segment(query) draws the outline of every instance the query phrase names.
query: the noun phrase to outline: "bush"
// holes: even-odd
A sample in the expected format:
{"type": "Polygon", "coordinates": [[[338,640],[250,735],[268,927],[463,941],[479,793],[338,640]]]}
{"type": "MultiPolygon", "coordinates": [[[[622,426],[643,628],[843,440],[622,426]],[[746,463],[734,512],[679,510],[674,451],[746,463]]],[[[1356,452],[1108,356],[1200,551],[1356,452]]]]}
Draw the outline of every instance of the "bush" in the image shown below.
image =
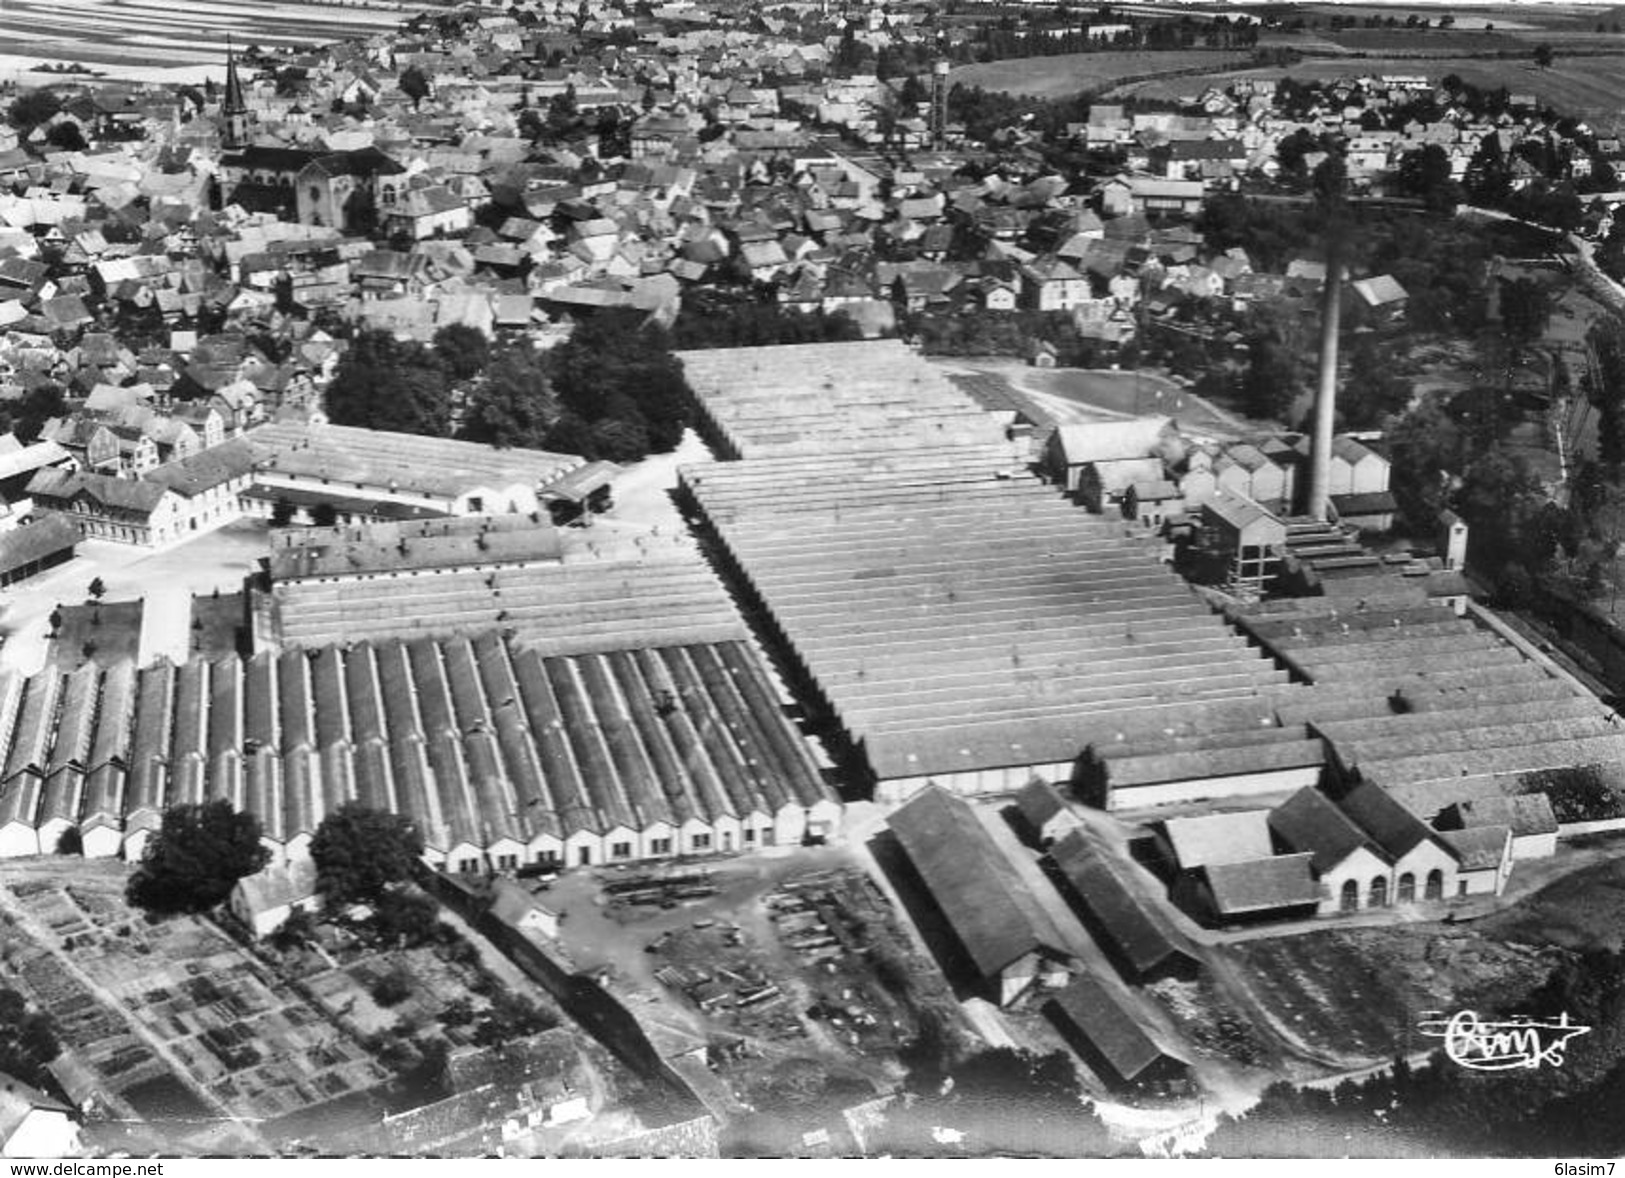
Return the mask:
{"type": "Polygon", "coordinates": [[[381,1007],[392,1007],[402,1002],[410,995],[412,988],[410,981],[402,972],[395,970],[381,977],[370,990],[371,997],[381,1007]]]}

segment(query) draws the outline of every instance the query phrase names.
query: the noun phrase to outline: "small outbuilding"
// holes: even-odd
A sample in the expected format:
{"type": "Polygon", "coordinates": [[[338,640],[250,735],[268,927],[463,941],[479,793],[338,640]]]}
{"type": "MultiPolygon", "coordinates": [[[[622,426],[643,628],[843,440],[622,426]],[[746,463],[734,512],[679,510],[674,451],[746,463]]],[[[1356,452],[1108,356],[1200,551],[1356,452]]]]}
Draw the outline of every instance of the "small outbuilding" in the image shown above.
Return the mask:
{"type": "Polygon", "coordinates": [[[263,938],[276,930],[296,911],[314,912],[320,903],[316,888],[316,867],[312,860],[306,857],[283,862],[276,862],[257,873],[239,880],[228,900],[229,910],[259,937],[263,938]]]}
{"type": "Polygon", "coordinates": [[[1499,796],[1463,800],[1447,808],[1438,823],[1442,830],[1505,826],[1511,830],[1513,860],[1550,857],[1556,850],[1558,825],[1549,800],[1543,792],[1513,796],[1499,796]]]}
{"type": "Polygon", "coordinates": [[[1017,793],[1016,803],[1029,835],[1040,848],[1047,847],[1058,839],[1082,826],[1082,821],[1069,804],[1059,788],[1052,783],[1035,777],[1017,793]]]}

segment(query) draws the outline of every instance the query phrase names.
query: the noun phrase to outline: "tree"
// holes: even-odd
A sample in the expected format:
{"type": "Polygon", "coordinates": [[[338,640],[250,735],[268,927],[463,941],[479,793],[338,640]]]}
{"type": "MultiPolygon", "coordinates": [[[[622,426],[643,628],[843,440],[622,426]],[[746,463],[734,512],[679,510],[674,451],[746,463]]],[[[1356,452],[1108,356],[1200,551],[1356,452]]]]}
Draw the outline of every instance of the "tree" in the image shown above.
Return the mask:
{"type": "Polygon", "coordinates": [[[375,1003],[381,1007],[391,1007],[399,1004],[409,997],[412,991],[410,979],[397,968],[380,977],[371,989],[370,993],[375,1003]]]}
{"type": "Polygon", "coordinates": [[[440,926],[438,906],[432,898],[414,890],[393,889],[384,893],[373,905],[372,927],[381,942],[410,948],[432,940],[440,926]]]}
{"type": "Polygon", "coordinates": [[[0,1072],[38,1087],[48,1087],[50,1082],[45,1066],[61,1053],[50,1016],[30,1008],[22,994],[8,988],[0,988],[0,1072]]]}
{"type": "Polygon", "coordinates": [[[574,128],[579,119],[579,107],[576,89],[573,84],[567,84],[565,90],[553,96],[549,102],[547,114],[547,128],[556,136],[562,136],[574,128]]]}
{"type": "Polygon", "coordinates": [[[165,810],[158,832],[151,837],[126,889],[128,902],[152,913],[204,912],[224,902],[239,879],[262,870],[271,855],[261,842],[261,826],[255,815],[237,812],[224,798],[205,802],[177,804],[165,810]]]}
{"type": "Polygon", "coordinates": [[[484,334],[477,329],[461,323],[453,323],[440,328],[435,332],[432,342],[435,353],[448,373],[455,379],[466,380],[475,376],[484,369],[490,358],[490,344],[484,334]]]}
{"type": "Polygon", "coordinates": [[[1500,315],[1503,328],[1516,349],[1531,345],[1543,335],[1549,323],[1551,312],[1551,297],[1545,286],[1534,278],[1520,277],[1500,280],[1500,315]]]}
{"type": "Polygon", "coordinates": [[[372,809],[352,801],[343,805],[323,819],[312,839],[310,853],[317,870],[317,888],[327,906],[376,902],[392,885],[409,880],[424,851],[423,837],[411,821],[400,815],[372,809]]]}
{"type": "Polygon", "coordinates": [[[65,120],[53,125],[45,138],[49,145],[63,151],[85,151],[89,145],[78,123],[70,120],[65,120]]]}
{"type": "Polygon", "coordinates": [[[292,523],[296,510],[292,502],[282,496],[278,496],[273,503],[270,516],[270,525],[275,528],[287,527],[292,523]]]}
{"type": "Polygon", "coordinates": [[[918,75],[910,73],[905,79],[900,89],[899,100],[900,104],[905,111],[913,111],[920,105],[927,101],[929,93],[926,87],[920,80],[918,75]]]}
{"type": "Polygon", "coordinates": [[[418,109],[423,98],[428,97],[431,92],[430,82],[424,71],[416,63],[406,67],[399,76],[398,83],[400,91],[413,101],[414,109],[418,109]]]}
{"type": "Polygon", "coordinates": [[[43,89],[24,92],[12,102],[8,114],[9,122],[23,132],[27,132],[53,118],[62,108],[61,97],[51,90],[43,89]]]}
{"type": "Polygon", "coordinates": [[[322,501],[313,505],[310,511],[312,525],[318,527],[335,527],[338,521],[337,508],[330,502],[322,501]]]}
{"type": "Polygon", "coordinates": [[[1547,69],[1552,66],[1554,59],[1554,53],[1552,47],[1546,43],[1540,43],[1533,52],[1533,59],[1538,68],[1547,69]]]}

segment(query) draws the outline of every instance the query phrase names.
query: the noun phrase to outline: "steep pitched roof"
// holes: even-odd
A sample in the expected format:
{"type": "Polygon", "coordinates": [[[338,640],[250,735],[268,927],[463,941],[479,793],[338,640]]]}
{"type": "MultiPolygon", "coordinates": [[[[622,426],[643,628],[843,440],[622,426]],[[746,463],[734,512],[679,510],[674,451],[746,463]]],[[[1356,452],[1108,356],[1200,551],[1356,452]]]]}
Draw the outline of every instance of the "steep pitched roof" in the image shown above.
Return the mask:
{"type": "Polygon", "coordinates": [[[1271,830],[1293,851],[1312,853],[1314,870],[1322,874],[1331,870],[1359,849],[1364,848],[1381,857],[1382,853],[1361,829],[1318,789],[1307,785],[1272,811],[1268,819],[1271,830]]]}
{"type": "Polygon", "coordinates": [[[1484,825],[1465,829],[1440,832],[1442,839],[1458,861],[1462,870],[1493,870],[1503,861],[1511,832],[1506,825],[1484,825]]]}
{"type": "Polygon", "coordinates": [[[1050,1008],[1052,1017],[1058,1016],[1073,1025],[1100,1053],[1123,1080],[1131,1083],[1163,1058],[1184,1062],[1164,1051],[1150,1037],[1131,1012],[1121,1005],[1111,991],[1089,974],[1083,974],[1054,998],[1050,1008]]]}
{"type": "Polygon", "coordinates": [[[1064,957],[1063,941],[1045,913],[1034,903],[1011,865],[992,840],[968,802],[931,785],[890,815],[889,825],[977,968],[987,977],[993,977],[1021,958],[1038,951],[1064,957]]]}
{"type": "Polygon", "coordinates": [[[1095,849],[1082,831],[1074,830],[1061,837],[1050,849],[1049,856],[1095,919],[1097,929],[1113,944],[1122,959],[1141,975],[1155,969],[1176,955],[1184,955],[1185,951],[1151,916],[1095,849]]]}
{"type": "Polygon", "coordinates": [[[1391,858],[1396,860],[1409,852],[1419,844],[1435,837],[1427,825],[1378,786],[1370,782],[1363,782],[1339,799],[1339,807],[1357,825],[1391,858]]]}

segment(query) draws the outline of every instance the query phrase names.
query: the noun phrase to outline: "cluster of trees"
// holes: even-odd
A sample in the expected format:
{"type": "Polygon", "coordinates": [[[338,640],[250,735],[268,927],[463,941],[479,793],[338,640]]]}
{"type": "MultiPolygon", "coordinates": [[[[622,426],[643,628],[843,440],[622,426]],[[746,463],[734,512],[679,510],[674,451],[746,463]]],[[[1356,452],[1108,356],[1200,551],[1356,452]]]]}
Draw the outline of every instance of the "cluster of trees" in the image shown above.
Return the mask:
{"type": "Polygon", "coordinates": [[[1520,454],[1508,444],[1510,430],[1523,417],[1505,388],[1474,387],[1445,400],[1437,397],[1423,400],[1394,422],[1387,434],[1392,462],[1392,488],[1413,533],[1430,535],[1442,510],[1449,507],[1468,523],[1472,533],[1471,557],[1475,570],[1499,585],[1503,596],[1514,604],[1526,596],[1536,574],[1549,567],[1565,532],[1564,512],[1551,503],[1539,478],[1520,454]]]}
{"type": "Polygon", "coordinates": [[[1243,1118],[1222,1117],[1206,1148],[1217,1157],[1353,1156],[1357,1157],[1616,1156],[1625,1151],[1625,1124],[1617,1114],[1625,1104],[1625,954],[1593,949],[1565,961],[1517,1011],[1541,1020],[1567,1015],[1571,1022],[1593,1028],[1590,1034],[1570,1042],[1564,1065],[1490,1073],[1468,1071],[1436,1053],[1428,1068],[1414,1070],[1399,1058],[1390,1072],[1360,1082],[1348,1081],[1333,1090],[1298,1089],[1284,1082],[1273,1085],[1243,1118]]]}
{"type": "Polygon", "coordinates": [[[21,994],[9,988],[0,988],[0,1073],[14,1077],[36,1087],[45,1086],[50,1081],[45,1067],[59,1055],[60,1049],[51,1020],[45,1013],[32,1009],[21,994]]]}
{"type": "Polygon", "coordinates": [[[701,289],[685,295],[681,311],[671,329],[672,344],[677,350],[851,341],[863,337],[858,325],[847,313],[788,309],[777,303],[742,299],[721,291],[701,289]]]}
{"type": "Polygon", "coordinates": [[[1040,342],[1054,348],[1058,366],[1092,368],[1114,361],[1131,365],[1138,357],[1138,350],[1129,344],[1126,359],[1118,346],[1081,335],[1071,313],[1022,310],[999,315],[970,310],[951,314],[904,314],[899,325],[904,336],[920,340],[924,353],[938,355],[1007,356],[1029,359],[1040,342]]]}
{"type": "Polygon", "coordinates": [[[672,353],[669,332],[657,325],[643,323],[637,314],[601,314],[580,322],[567,340],[548,353],[549,376],[562,413],[549,434],[549,449],[618,461],[635,461],[651,453],[668,453],[677,446],[690,419],[693,398],[679,361],[672,353]]]}
{"type": "Polygon", "coordinates": [[[491,347],[479,332],[459,325],[440,329],[431,345],[397,339],[385,331],[366,331],[355,336],[327,393],[327,411],[333,423],[434,436],[451,435],[456,408],[461,401],[461,438],[493,445],[546,449],[626,462],[675,448],[688,422],[690,395],[667,331],[636,316],[605,313],[580,322],[567,341],[545,354],[517,345],[491,347]]]}
{"type": "Polygon", "coordinates": [[[45,423],[52,418],[64,415],[67,411],[64,389],[54,382],[47,381],[35,385],[16,401],[0,403],[0,433],[9,430],[25,445],[37,440],[45,423]]]}
{"type": "MultiPolygon", "coordinates": [[[[65,107],[60,95],[50,89],[38,89],[24,92],[12,101],[7,111],[7,117],[10,124],[26,137],[38,127],[54,119],[65,107]]],[[[68,118],[50,127],[45,141],[56,150],[71,151],[86,150],[88,144],[78,123],[68,118]]]]}

